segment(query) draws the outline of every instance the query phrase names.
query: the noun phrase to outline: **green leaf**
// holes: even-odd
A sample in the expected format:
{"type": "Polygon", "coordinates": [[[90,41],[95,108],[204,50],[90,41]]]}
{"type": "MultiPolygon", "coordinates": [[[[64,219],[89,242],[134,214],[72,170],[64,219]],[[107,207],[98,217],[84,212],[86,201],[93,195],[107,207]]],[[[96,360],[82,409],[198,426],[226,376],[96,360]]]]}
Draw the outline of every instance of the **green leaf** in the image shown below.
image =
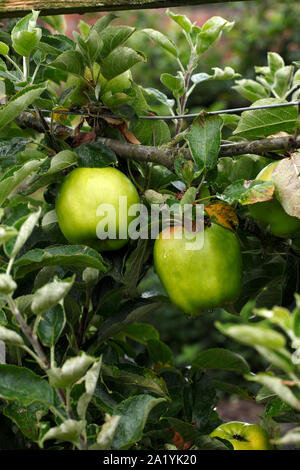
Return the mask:
{"type": "Polygon", "coordinates": [[[114,323],[109,319],[102,324],[99,332],[98,341],[102,342],[111,337],[117,334],[124,329],[130,324],[139,320],[145,315],[149,314],[153,311],[157,309],[157,308],[162,305],[158,302],[157,302],[144,305],[136,308],[126,316],[126,318],[121,321],[119,320],[114,323]]]}
{"type": "Polygon", "coordinates": [[[79,51],[68,50],[59,55],[55,60],[47,66],[75,75],[82,77],[84,76],[84,63],[82,55],[79,51]]]}
{"type": "Polygon", "coordinates": [[[4,169],[10,168],[15,164],[19,163],[18,154],[24,150],[26,146],[32,139],[21,137],[15,137],[10,139],[0,141],[0,167],[4,169]]]}
{"type": "Polygon", "coordinates": [[[192,385],[183,389],[183,397],[185,413],[189,422],[195,422],[196,428],[200,431],[204,431],[207,427],[209,421],[217,402],[215,387],[209,375],[199,370],[194,376],[192,385]]]}
{"type": "Polygon", "coordinates": [[[179,433],[183,440],[183,442],[191,441],[195,442],[194,441],[199,435],[199,433],[193,424],[185,422],[177,418],[173,417],[169,417],[167,418],[166,418],[173,431],[179,433]]]}
{"type": "Polygon", "coordinates": [[[39,11],[33,11],[17,22],[12,30],[11,35],[12,43],[13,47],[17,53],[28,58],[33,49],[37,46],[40,41],[42,34],[41,28],[36,28],[36,23],[39,15],[39,11]]]}
{"type": "Polygon", "coordinates": [[[213,348],[207,350],[201,351],[193,362],[193,366],[206,369],[215,369],[230,370],[238,372],[244,374],[250,372],[249,366],[244,358],[240,355],[229,350],[221,348],[213,348]]]}
{"type": "Polygon", "coordinates": [[[187,204],[194,204],[194,203],[196,199],[197,192],[197,188],[192,186],[193,187],[188,188],[182,197],[180,201],[180,204],[183,210],[184,210],[184,206],[187,204]]]}
{"type": "Polygon", "coordinates": [[[275,350],[262,346],[256,346],[256,349],[261,356],[263,357],[271,364],[276,368],[288,372],[292,372],[296,369],[291,359],[291,354],[287,350],[283,348],[279,350],[275,350]]]}
{"type": "Polygon", "coordinates": [[[284,436],[274,439],[274,444],[279,445],[291,445],[296,446],[300,444],[300,427],[297,427],[287,432],[284,436]]]}
{"type": "Polygon", "coordinates": [[[282,307],[275,306],[272,310],[264,309],[265,308],[258,309],[254,309],[253,312],[257,315],[267,319],[272,323],[276,325],[278,325],[282,328],[287,331],[291,329],[292,329],[292,325],[293,321],[292,317],[289,311],[286,309],[282,307]]]}
{"type": "Polygon", "coordinates": [[[56,173],[60,171],[76,164],[77,162],[77,156],[75,152],[68,150],[63,150],[55,155],[52,159],[51,157],[50,167],[46,174],[48,174],[47,175],[56,173]]]}
{"type": "Polygon", "coordinates": [[[272,75],[274,76],[277,71],[285,66],[284,60],[283,59],[278,53],[274,52],[268,52],[268,63],[269,69],[272,75]]]}
{"type": "Polygon", "coordinates": [[[102,363],[101,357],[98,361],[96,361],[86,374],[85,379],[85,388],[86,392],[81,395],[78,401],[77,407],[77,411],[78,415],[81,419],[85,419],[88,406],[95,392],[96,387],[99,376],[102,363]]]}
{"type": "Polygon", "coordinates": [[[66,321],[65,314],[62,306],[58,304],[44,312],[38,326],[38,335],[41,341],[45,346],[49,347],[54,346],[57,342],[64,328],[66,321]]]}
{"type": "Polygon", "coordinates": [[[157,330],[151,325],[147,323],[138,323],[134,322],[128,326],[123,330],[122,331],[122,335],[126,336],[136,341],[146,345],[148,341],[153,340],[158,340],[159,338],[159,334],[157,330]]]}
{"type": "Polygon", "coordinates": [[[118,369],[115,367],[110,367],[103,365],[102,369],[102,373],[105,377],[107,381],[111,381],[116,383],[120,385],[132,387],[133,386],[140,389],[145,393],[146,392],[157,395],[164,398],[169,399],[168,391],[165,383],[163,379],[156,374],[153,370],[136,366],[126,365],[123,369],[118,369]]]}
{"type": "Polygon", "coordinates": [[[161,364],[161,366],[169,365],[173,365],[174,361],[173,354],[170,348],[164,343],[156,339],[151,339],[153,340],[148,340],[147,345],[149,355],[154,364],[162,363],[161,364]]]}
{"type": "Polygon", "coordinates": [[[174,96],[174,97],[178,98],[184,94],[185,88],[183,77],[179,75],[175,76],[168,73],[162,73],[160,79],[161,83],[171,90],[174,96]]]}
{"type": "Polygon", "coordinates": [[[216,322],[215,327],[224,334],[231,337],[236,340],[244,344],[249,345],[253,347],[258,346],[262,346],[267,347],[273,349],[279,349],[285,346],[285,337],[281,334],[266,327],[250,325],[230,324],[231,323],[223,324],[219,323],[221,322],[216,322]]]}
{"type": "Polygon", "coordinates": [[[25,436],[32,441],[37,441],[39,434],[39,422],[42,417],[49,409],[43,404],[37,402],[25,407],[23,407],[21,403],[17,401],[13,401],[8,403],[3,409],[3,414],[14,422],[25,436]]]}
{"type": "Polygon", "coordinates": [[[78,421],[70,419],[64,421],[61,425],[52,428],[44,434],[40,441],[40,445],[43,446],[43,444],[46,440],[55,439],[70,442],[74,445],[80,450],[80,436],[84,435],[86,423],[83,421],[78,421]]]}
{"type": "Polygon", "coordinates": [[[197,84],[205,81],[214,80],[223,80],[236,78],[240,76],[240,74],[236,73],[233,68],[229,67],[225,67],[224,70],[218,67],[215,67],[211,69],[214,71],[213,75],[205,74],[207,73],[200,73],[192,75],[191,80],[193,83],[197,84]]]}
{"type": "MultiPolygon", "coordinates": [[[[279,132],[284,131],[291,134],[295,131],[297,116],[298,115],[296,105],[283,108],[277,108],[254,110],[251,111],[251,107],[246,111],[242,113],[241,118],[236,129],[233,134],[245,137],[250,139],[260,137],[268,137],[269,135],[273,135],[279,132]]],[[[253,103],[253,106],[261,106],[287,102],[285,101],[287,100],[271,98],[259,100],[253,103]]]]}
{"type": "Polygon", "coordinates": [[[40,288],[34,293],[31,308],[33,312],[37,315],[41,315],[42,313],[58,304],[68,293],[72,287],[74,281],[73,277],[70,281],[69,279],[62,281],[55,281],[47,284],[40,288]]]}
{"type": "Polygon", "coordinates": [[[255,180],[251,182],[242,180],[234,182],[225,189],[223,193],[218,195],[219,198],[231,204],[237,202],[243,205],[254,204],[254,203],[267,201],[272,199],[275,189],[273,181],[265,181],[255,180]]]}
{"type": "Polygon", "coordinates": [[[17,289],[17,285],[10,274],[2,273],[0,273],[0,293],[6,295],[8,295],[15,291],[17,289]]]}
{"type": "Polygon", "coordinates": [[[60,55],[62,51],[61,50],[46,43],[47,42],[39,41],[41,42],[37,45],[35,55],[34,53],[33,59],[37,61],[39,63],[43,62],[49,56],[54,56],[49,58],[52,60],[60,55]]]}
{"type": "Polygon", "coordinates": [[[175,22],[185,31],[188,33],[190,33],[192,29],[192,24],[188,17],[184,15],[176,14],[171,11],[168,9],[167,8],[166,14],[175,22]]]}
{"type": "Polygon", "coordinates": [[[294,71],[294,66],[290,65],[292,66],[286,66],[281,68],[275,72],[274,83],[272,87],[272,90],[274,94],[280,98],[285,98],[289,90],[292,83],[294,71]]]}
{"type": "Polygon", "coordinates": [[[11,122],[31,104],[38,98],[45,89],[45,86],[37,85],[33,85],[25,88],[20,92],[13,96],[13,98],[5,105],[1,107],[0,112],[0,129],[2,128],[11,122]]]}
{"type": "Polygon", "coordinates": [[[276,417],[282,413],[286,412],[291,410],[291,407],[280,399],[279,397],[276,397],[269,401],[266,406],[265,415],[268,417],[276,417]]]}
{"type": "Polygon", "coordinates": [[[102,41],[98,34],[95,30],[91,29],[88,35],[85,39],[79,36],[78,39],[78,43],[82,53],[85,58],[89,66],[92,66],[93,62],[97,60],[102,45],[102,41]]]}
{"type": "Polygon", "coordinates": [[[110,23],[115,19],[118,17],[114,14],[112,13],[108,13],[110,14],[105,15],[98,19],[94,25],[91,27],[98,33],[100,33],[105,30],[110,23]]]}
{"type": "Polygon", "coordinates": [[[133,127],[133,132],[136,138],[144,145],[149,145],[158,146],[168,142],[171,137],[170,130],[166,122],[159,120],[138,120],[138,121],[134,128],[133,127]]]}
{"type": "Polygon", "coordinates": [[[214,16],[209,19],[202,27],[200,32],[197,37],[197,42],[196,46],[197,54],[201,54],[208,50],[212,46],[219,40],[223,31],[229,32],[232,28],[235,22],[229,22],[223,18],[218,16],[214,16]]]}
{"type": "Polygon", "coordinates": [[[256,382],[266,387],[277,395],[283,401],[288,404],[293,408],[300,411],[300,402],[289,387],[285,385],[281,379],[265,373],[260,373],[256,375],[248,375],[246,378],[250,381],[256,382]]]}
{"type": "Polygon", "coordinates": [[[93,267],[104,272],[108,270],[109,266],[103,259],[99,253],[93,249],[82,245],[62,245],[60,246],[52,246],[42,249],[37,248],[29,251],[15,262],[14,265],[17,269],[17,277],[22,277],[27,273],[35,270],[40,269],[44,266],[68,266],[93,267]]]}
{"type": "Polygon", "coordinates": [[[159,46],[164,49],[166,50],[173,55],[173,56],[178,57],[178,49],[174,43],[166,36],[160,32],[150,28],[146,28],[141,31],[143,32],[154,42],[159,46]]]}
{"type": "Polygon", "coordinates": [[[29,215],[25,221],[21,226],[18,233],[13,249],[11,255],[12,258],[15,258],[32,233],[37,223],[41,213],[41,206],[37,211],[29,215]]]}
{"type": "Polygon", "coordinates": [[[127,449],[137,441],[141,440],[143,434],[143,430],[150,412],[157,405],[165,401],[163,398],[155,398],[149,395],[136,395],[125,400],[118,405],[114,411],[114,415],[121,416],[111,444],[111,449],[118,450],[127,449]]]}
{"type": "Polygon", "coordinates": [[[101,168],[106,167],[113,164],[117,164],[117,158],[115,152],[99,142],[93,142],[84,144],[76,148],[75,151],[78,157],[78,163],[80,167],[97,168],[101,168]]]}
{"type": "Polygon", "coordinates": [[[8,401],[17,400],[24,406],[28,406],[36,401],[51,406],[54,404],[54,391],[50,386],[47,381],[44,380],[30,370],[24,367],[20,367],[13,365],[0,364],[0,397],[8,401]]]}
{"type": "Polygon", "coordinates": [[[2,227],[4,226],[0,227],[0,244],[5,243],[11,239],[16,237],[18,233],[17,230],[13,227],[2,227]]]}
{"type": "Polygon", "coordinates": [[[80,356],[73,357],[69,359],[67,359],[61,368],[53,367],[47,371],[47,372],[51,386],[58,388],[64,388],[69,386],[84,376],[87,370],[95,361],[94,357],[89,356],[83,352],[80,356]]]}
{"type": "Polygon", "coordinates": [[[240,387],[232,383],[225,382],[218,380],[213,380],[214,387],[218,390],[219,390],[227,394],[238,396],[244,399],[250,400],[254,400],[254,396],[252,395],[250,391],[245,388],[240,387]]]}
{"type": "Polygon", "coordinates": [[[12,45],[15,51],[20,55],[25,57],[29,57],[32,51],[36,48],[40,41],[42,35],[42,31],[40,28],[36,28],[32,31],[21,31],[14,33],[12,31],[12,45]]]}
{"type": "Polygon", "coordinates": [[[119,422],[120,418],[120,416],[111,416],[107,413],[105,416],[105,423],[102,425],[101,430],[97,436],[97,442],[88,449],[90,450],[106,450],[111,449],[111,443],[119,422]]]}
{"type": "Polygon", "coordinates": [[[0,311],[0,325],[3,326],[7,325],[8,323],[7,317],[6,316],[3,310],[1,308],[0,311]]]}
{"type": "Polygon", "coordinates": [[[133,67],[137,63],[146,61],[145,57],[140,53],[133,50],[133,49],[126,47],[118,47],[111,52],[103,61],[101,70],[104,77],[109,80],[119,75],[133,67]]]}
{"type": "Polygon", "coordinates": [[[0,54],[6,56],[8,54],[9,50],[9,46],[3,42],[1,40],[0,42],[0,54]]]}
{"type": "Polygon", "coordinates": [[[6,343],[7,344],[11,344],[15,346],[23,346],[24,342],[21,336],[13,330],[7,328],[3,326],[0,326],[0,341],[2,341],[6,343]]]}
{"type": "Polygon", "coordinates": [[[17,186],[31,174],[35,172],[41,164],[41,161],[30,161],[25,163],[22,167],[14,167],[4,175],[0,181],[0,207],[12,191],[16,189],[17,186]]]}
{"type": "Polygon", "coordinates": [[[170,99],[163,93],[161,91],[154,88],[143,88],[143,91],[149,96],[156,99],[158,101],[168,107],[171,108],[174,106],[175,102],[173,99],[170,99]]]}
{"type": "Polygon", "coordinates": [[[61,33],[61,34],[65,34],[67,26],[66,24],[66,20],[64,15],[52,15],[50,16],[45,16],[41,17],[41,19],[51,26],[55,31],[61,33]]]}
{"type": "Polygon", "coordinates": [[[107,26],[101,34],[101,39],[103,44],[101,48],[100,55],[101,59],[103,59],[109,55],[112,51],[123,44],[134,32],[136,28],[128,26],[123,25],[119,26],[107,26]]]}
{"type": "Polygon", "coordinates": [[[256,81],[255,80],[247,79],[236,80],[236,85],[232,87],[235,90],[245,98],[252,102],[256,102],[258,100],[265,98],[267,98],[269,94],[265,87],[256,81]]]}
{"type": "Polygon", "coordinates": [[[188,142],[189,148],[195,163],[200,171],[205,171],[214,169],[217,163],[221,141],[221,130],[223,123],[222,119],[218,116],[209,116],[204,118],[201,116],[195,119],[189,131],[185,136],[185,140],[188,142]]]}

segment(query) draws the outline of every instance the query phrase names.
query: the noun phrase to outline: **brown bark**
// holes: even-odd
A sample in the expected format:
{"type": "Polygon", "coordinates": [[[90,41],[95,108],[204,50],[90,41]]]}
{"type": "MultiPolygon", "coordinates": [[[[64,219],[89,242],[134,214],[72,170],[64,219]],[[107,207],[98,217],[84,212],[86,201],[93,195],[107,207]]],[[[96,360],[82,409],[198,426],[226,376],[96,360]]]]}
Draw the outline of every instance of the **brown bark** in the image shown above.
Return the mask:
{"type": "MultiPolygon", "coordinates": [[[[193,159],[188,148],[178,150],[173,148],[165,149],[157,147],[131,144],[126,142],[112,139],[99,137],[97,140],[113,150],[120,158],[127,158],[143,162],[151,162],[162,165],[172,170],[176,158],[183,156],[187,159],[193,159]]],[[[221,145],[219,157],[232,156],[237,156],[247,154],[264,155],[276,160],[282,157],[273,152],[279,151],[283,152],[292,151],[300,147],[300,136],[296,137],[290,136],[284,136],[258,140],[249,142],[227,143],[221,145]]],[[[44,134],[45,129],[39,119],[29,112],[23,112],[14,120],[21,128],[32,128],[44,134]]],[[[56,122],[53,127],[54,135],[67,135],[71,136],[72,129],[56,122]]]]}
{"type": "MultiPolygon", "coordinates": [[[[160,8],[182,6],[191,6],[218,3],[224,3],[237,0],[49,0],[45,1],[41,0],[31,0],[27,1],[13,0],[0,0],[0,18],[13,17],[20,17],[31,12],[33,9],[41,12],[41,15],[49,15],[73,13],[84,13],[97,11],[99,12],[104,11],[127,10],[143,9],[160,8]]],[[[250,0],[241,0],[245,2],[250,0]]]]}

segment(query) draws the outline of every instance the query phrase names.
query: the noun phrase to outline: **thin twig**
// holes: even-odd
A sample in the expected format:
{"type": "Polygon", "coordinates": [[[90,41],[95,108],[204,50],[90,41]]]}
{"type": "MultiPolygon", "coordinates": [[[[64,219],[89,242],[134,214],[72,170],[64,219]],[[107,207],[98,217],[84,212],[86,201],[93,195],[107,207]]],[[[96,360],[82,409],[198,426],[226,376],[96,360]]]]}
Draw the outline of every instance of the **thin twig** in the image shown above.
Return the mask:
{"type": "Polygon", "coordinates": [[[34,108],[41,121],[42,126],[44,130],[44,132],[47,136],[54,150],[56,150],[58,153],[60,149],[57,142],[54,136],[51,132],[49,128],[48,124],[45,119],[41,111],[40,110],[37,106],[34,106],[34,108]]]}

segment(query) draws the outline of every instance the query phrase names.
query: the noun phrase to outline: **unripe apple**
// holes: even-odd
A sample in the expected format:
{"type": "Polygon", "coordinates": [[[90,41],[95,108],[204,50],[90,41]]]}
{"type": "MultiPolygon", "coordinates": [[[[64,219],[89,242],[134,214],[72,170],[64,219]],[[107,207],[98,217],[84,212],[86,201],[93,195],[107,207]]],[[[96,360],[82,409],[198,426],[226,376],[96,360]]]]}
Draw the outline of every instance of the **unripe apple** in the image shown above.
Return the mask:
{"type": "MultiPolygon", "coordinates": [[[[263,225],[268,226],[273,234],[278,237],[288,238],[300,232],[300,219],[289,215],[285,211],[276,196],[276,186],[275,188],[275,194],[272,200],[248,205],[249,210],[252,217],[262,223],[263,225]]],[[[275,162],[271,163],[261,170],[260,172],[255,179],[265,181],[272,181],[272,174],[279,162],[275,162]]]]}
{"type": "MultiPolygon", "coordinates": [[[[128,226],[134,216],[128,216],[128,211],[131,205],[140,203],[138,192],[132,182],[120,171],[111,167],[104,168],[78,168],[71,171],[64,181],[58,193],[56,200],[56,211],[59,225],[62,232],[66,239],[72,243],[77,244],[82,244],[90,246],[101,251],[112,250],[116,250],[124,246],[128,240],[128,226]],[[105,204],[111,205],[113,211],[112,214],[115,218],[116,237],[107,238],[102,240],[98,238],[99,233],[98,231],[102,221],[107,219],[107,214],[99,214],[99,207],[105,204]],[[125,209],[120,200],[122,196],[127,198],[125,209]],[[119,233],[125,233],[125,238],[121,237],[119,233]]],[[[108,230],[103,229],[103,233],[108,230]]]]}
{"type": "Polygon", "coordinates": [[[242,269],[241,252],[238,240],[233,232],[219,225],[212,223],[211,226],[206,227],[203,234],[199,233],[194,238],[204,236],[202,247],[191,249],[191,242],[190,235],[187,237],[181,225],[166,229],[161,233],[155,242],[154,249],[154,262],[157,273],[169,297],[174,304],[186,313],[196,315],[204,310],[227,305],[233,302],[238,297],[241,287],[242,269]],[[169,239],[163,238],[169,236],[169,239]]]}
{"type": "Polygon", "coordinates": [[[229,441],[232,445],[235,450],[272,450],[272,446],[269,441],[269,437],[267,433],[261,426],[255,424],[251,424],[235,421],[225,423],[217,427],[210,435],[212,437],[218,437],[225,440],[229,441]]]}

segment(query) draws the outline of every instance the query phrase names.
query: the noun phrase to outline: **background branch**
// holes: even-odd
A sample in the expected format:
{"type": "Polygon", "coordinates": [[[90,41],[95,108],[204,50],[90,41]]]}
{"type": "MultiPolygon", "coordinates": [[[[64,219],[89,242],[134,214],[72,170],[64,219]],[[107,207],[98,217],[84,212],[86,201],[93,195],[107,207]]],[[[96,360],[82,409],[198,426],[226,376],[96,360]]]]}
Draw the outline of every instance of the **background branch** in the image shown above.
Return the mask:
{"type": "MultiPolygon", "coordinates": [[[[171,7],[200,5],[207,4],[232,2],[238,0],[189,0],[188,2],[185,0],[99,0],[26,0],[0,0],[0,18],[15,17],[20,17],[30,13],[32,9],[41,11],[41,15],[51,15],[73,13],[80,13],[82,14],[95,11],[105,11],[128,10],[146,9],[171,7]]],[[[250,0],[241,0],[245,2],[250,0]]]]}

